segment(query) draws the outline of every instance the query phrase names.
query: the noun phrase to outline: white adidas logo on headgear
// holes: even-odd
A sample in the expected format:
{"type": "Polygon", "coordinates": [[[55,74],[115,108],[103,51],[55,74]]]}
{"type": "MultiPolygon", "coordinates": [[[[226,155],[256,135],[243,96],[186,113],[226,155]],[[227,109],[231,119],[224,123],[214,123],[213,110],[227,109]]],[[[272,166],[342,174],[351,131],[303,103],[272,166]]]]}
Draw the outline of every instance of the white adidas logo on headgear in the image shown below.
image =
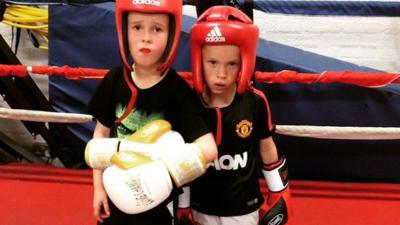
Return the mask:
{"type": "Polygon", "coordinates": [[[212,30],[208,33],[205,39],[206,42],[225,42],[225,38],[222,34],[219,28],[217,27],[219,26],[214,26],[212,30]]]}
{"type": "Polygon", "coordinates": [[[132,3],[135,4],[143,4],[147,5],[160,6],[161,2],[160,4],[160,1],[156,0],[132,0],[132,3]]]}

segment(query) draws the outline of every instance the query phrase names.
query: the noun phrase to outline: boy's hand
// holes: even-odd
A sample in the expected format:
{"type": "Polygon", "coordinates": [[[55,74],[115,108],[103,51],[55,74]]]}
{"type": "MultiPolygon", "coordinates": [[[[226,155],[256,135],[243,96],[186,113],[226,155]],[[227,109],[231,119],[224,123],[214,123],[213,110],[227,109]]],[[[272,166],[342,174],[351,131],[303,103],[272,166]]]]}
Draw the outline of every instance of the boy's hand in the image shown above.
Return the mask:
{"type": "Polygon", "coordinates": [[[93,201],[94,215],[96,219],[97,220],[102,223],[104,222],[104,219],[109,217],[110,215],[110,211],[108,203],[107,196],[105,190],[100,188],[96,188],[94,191],[94,199],[93,201]]]}

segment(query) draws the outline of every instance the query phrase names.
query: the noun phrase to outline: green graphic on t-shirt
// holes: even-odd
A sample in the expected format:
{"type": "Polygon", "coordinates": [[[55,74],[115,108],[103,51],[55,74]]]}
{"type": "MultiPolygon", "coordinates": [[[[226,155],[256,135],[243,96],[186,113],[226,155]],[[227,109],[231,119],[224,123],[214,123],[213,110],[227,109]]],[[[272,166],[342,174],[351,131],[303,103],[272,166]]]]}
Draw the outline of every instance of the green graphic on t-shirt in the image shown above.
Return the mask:
{"type": "MultiPolygon", "coordinates": [[[[117,125],[116,129],[117,137],[120,139],[124,139],[149,122],[155,120],[164,118],[162,113],[153,113],[149,114],[141,111],[134,108],[130,113],[121,123],[117,125]]],[[[118,118],[125,112],[126,108],[124,107],[117,107],[116,113],[118,118]]]]}

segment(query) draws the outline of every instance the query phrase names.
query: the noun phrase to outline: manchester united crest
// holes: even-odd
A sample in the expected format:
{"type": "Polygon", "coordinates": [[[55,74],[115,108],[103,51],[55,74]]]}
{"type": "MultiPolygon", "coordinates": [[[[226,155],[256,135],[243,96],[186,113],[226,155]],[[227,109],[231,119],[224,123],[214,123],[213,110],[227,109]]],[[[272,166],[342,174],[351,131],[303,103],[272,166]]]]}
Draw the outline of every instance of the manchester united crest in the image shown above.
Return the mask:
{"type": "Polygon", "coordinates": [[[251,133],[253,128],[252,123],[247,120],[241,120],[236,126],[236,132],[239,137],[243,138],[247,138],[251,133]]]}

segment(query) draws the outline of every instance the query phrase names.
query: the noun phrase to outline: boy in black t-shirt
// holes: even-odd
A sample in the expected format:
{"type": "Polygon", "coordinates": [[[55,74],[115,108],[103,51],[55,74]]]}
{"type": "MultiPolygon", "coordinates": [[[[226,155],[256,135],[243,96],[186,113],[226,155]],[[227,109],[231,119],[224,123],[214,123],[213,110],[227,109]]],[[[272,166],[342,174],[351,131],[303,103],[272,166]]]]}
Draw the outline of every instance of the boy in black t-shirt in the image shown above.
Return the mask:
{"type": "MultiPolygon", "coordinates": [[[[124,66],[113,69],[106,75],[94,94],[89,104],[89,111],[97,120],[93,140],[100,138],[116,137],[124,139],[150,121],[161,119],[169,121],[173,129],[181,134],[186,142],[193,142],[192,147],[204,158],[205,163],[214,160],[217,154],[216,147],[212,134],[203,122],[195,97],[186,83],[170,66],[175,55],[181,29],[181,15],[182,5],[181,1],[145,1],[117,0],[115,12],[120,51],[124,66]],[[131,62],[130,58],[134,58],[135,64],[131,62]]],[[[93,204],[95,217],[100,223],[116,225],[121,224],[140,225],[155,224],[160,225],[171,224],[171,217],[165,203],[146,212],[137,214],[127,214],[118,209],[107,197],[102,178],[103,170],[93,169],[94,197],[93,204]]]]}
{"type": "MultiPolygon", "coordinates": [[[[225,6],[216,6],[210,8],[201,15],[191,31],[192,70],[195,88],[200,95],[203,102],[206,121],[213,132],[218,146],[218,158],[208,164],[208,168],[205,174],[191,183],[190,187],[192,214],[193,220],[203,225],[222,225],[291,224],[291,203],[284,157],[279,155],[272,138],[273,129],[268,102],[264,94],[250,85],[251,77],[254,71],[258,33],[258,29],[246,15],[236,8],[225,6]],[[261,168],[257,160],[260,154],[264,165],[262,170],[270,191],[264,201],[259,186],[259,173],[261,168]]],[[[184,195],[179,198],[184,199],[184,195]]]]}

